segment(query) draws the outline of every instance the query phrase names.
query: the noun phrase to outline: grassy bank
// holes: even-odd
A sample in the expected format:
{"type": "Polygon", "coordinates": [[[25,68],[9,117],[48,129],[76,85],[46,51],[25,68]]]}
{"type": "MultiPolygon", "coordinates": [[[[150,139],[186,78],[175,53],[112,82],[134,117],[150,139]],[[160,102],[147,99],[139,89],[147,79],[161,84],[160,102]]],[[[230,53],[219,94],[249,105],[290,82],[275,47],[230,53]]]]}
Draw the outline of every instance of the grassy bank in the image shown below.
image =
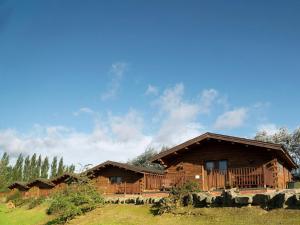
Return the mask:
{"type": "Polygon", "coordinates": [[[5,204],[0,204],[0,224],[3,225],[41,225],[48,221],[50,217],[46,215],[45,210],[46,210],[46,206],[45,205],[39,206],[33,209],[29,210],[23,207],[12,209],[8,209],[5,204]]]}
{"type": "MultiPolygon", "coordinates": [[[[76,218],[67,224],[72,225],[150,225],[154,224],[161,225],[172,225],[176,224],[193,225],[215,225],[219,224],[226,225],[295,225],[299,224],[300,218],[299,210],[283,210],[283,209],[267,212],[259,208],[209,208],[193,209],[190,211],[192,215],[179,215],[165,214],[161,216],[155,216],[150,212],[150,208],[147,206],[125,205],[106,205],[103,207],[76,218]]],[[[0,204],[0,225],[41,225],[51,219],[45,212],[46,206],[42,205],[30,210],[25,208],[7,209],[4,204],[0,204]]],[[[179,211],[179,213],[185,213],[189,209],[185,208],[184,211],[179,211]]]]}
{"type": "MultiPolygon", "coordinates": [[[[122,205],[107,205],[102,208],[97,209],[83,216],[77,218],[69,223],[69,225],[147,225],[151,225],[155,224],[160,225],[172,225],[176,224],[193,225],[215,225],[219,224],[226,225],[295,225],[299,224],[300,218],[299,210],[274,210],[270,212],[265,211],[259,208],[204,208],[191,210],[193,215],[179,215],[165,214],[161,216],[155,216],[151,214],[148,206],[122,205]]],[[[183,211],[180,213],[187,213],[183,211]]]]}

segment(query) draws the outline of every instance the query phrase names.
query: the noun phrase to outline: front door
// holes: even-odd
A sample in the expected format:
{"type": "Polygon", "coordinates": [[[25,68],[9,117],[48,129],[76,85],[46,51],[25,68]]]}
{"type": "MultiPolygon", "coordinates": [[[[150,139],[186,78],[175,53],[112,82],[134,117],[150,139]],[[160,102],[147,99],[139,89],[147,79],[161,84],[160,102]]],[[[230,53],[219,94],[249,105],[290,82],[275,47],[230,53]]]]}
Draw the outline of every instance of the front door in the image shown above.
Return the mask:
{"type": "Polygon", "coordinates": [[[207,174],[207,181],[208,189],[216,189],[225,188],[226,184],[227,172],[228,165],[228,161],[226,160],[210,160],[205,162],[205,167],[207,174]]]}

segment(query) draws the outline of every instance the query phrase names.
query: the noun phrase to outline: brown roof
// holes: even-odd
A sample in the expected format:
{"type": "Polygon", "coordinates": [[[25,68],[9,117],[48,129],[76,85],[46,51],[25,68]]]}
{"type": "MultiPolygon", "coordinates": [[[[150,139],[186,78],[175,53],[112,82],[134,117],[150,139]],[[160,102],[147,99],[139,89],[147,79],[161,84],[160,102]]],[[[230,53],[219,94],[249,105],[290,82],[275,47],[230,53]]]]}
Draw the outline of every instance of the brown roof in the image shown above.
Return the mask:
{"type": "Polygon", "coordinates": [[[187,147],[205,140],[209,139],[213,139],[231,142],[260,147],[273,150],[280,151],[283,157],[289,165],[293,168],[297,168],[297,165],[289,154],[283,146],[279,144],[277,144],[266,142],[258,141],[256,140],[243,138],[231,136],[212,133],[207,132],[207,133],[201,135],[197,137],[178,145],[168,150],[162,152],[153,157],[151,161],[154,162],[167,156],[168,156],[173,153],[184,149],[187,147]]]}
{"type": "Polygon", "coordinates": [[[50,181],[52,180],[42,178],[38,178],[36,179],[35,179],[27,183],[27,185],[29,188],[35,186],[35,184],[39,182],[46,185],[50,187],[54,187],[56,185],[50,181]]]}
{"type": "Polygon", "coordinates": [[[12,189],[20,187],[24,189],[29,189],[26,184],[25,182],[19,182],[17,181],[13,183],[8,186],[9,189],[12,189]]]}
{"type": "Polygon", "coordinates": [[[67,173],[67,172],[59,176],[55,177],[50,180],[52,183],[56,185],[57,184],[65,181],[66,179],[71,178],[78,180],[79,179],[79,175],[78,175],[74,173],[67,173]]]}
{"type": "Polygon", "coordinates": [[[116,162],[112,161],[107,161],[105,162],[100,164],[86,171],[85,174],[90,175],[88,174],[92,174],[95,170],[96,171],[100,170],[108,166],[112,166],[121,168],[127,170],[133,171],[139,173],[146,173],[159,174],[163,174],[163,171],[158,170],[154,169],[151,169],[143,167],[135,166],[125,163],[116,162]]]}

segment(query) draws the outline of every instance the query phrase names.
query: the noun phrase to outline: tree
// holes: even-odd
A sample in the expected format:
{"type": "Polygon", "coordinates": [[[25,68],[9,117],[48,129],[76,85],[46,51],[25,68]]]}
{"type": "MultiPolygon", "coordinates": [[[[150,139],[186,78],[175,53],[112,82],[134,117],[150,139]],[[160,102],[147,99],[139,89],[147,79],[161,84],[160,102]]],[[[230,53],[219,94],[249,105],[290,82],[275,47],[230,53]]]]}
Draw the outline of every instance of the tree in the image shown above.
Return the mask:
{"type": "Polygon", "coordinates": [[[30,179],[28,180],[31,180],[37,178],[36,169],[37,164],[36,157],[36,153],[34,153],[31,158],[30,163],[30,179]]]}
{"type": "Polygon", "coordinates": [[[15,181],[22,181],[23,179],[23,163],[24,159],[22,154],[19,154],[19,155],[15,164],[12,170],[12,179],[15,181]]]}
{"type": "Polygon", "coordinates": [[[151,169],[156,169],[161,170],[164,168],[161,165],[154,163],[151,162],[151,158],[153,158],[157,153],[154,148],[147,148],[142,154],[133,159],[128,162],[131,164],[137,166],[145,167],[151,169]]]}
{"type": "Polygon", "coordinates": [[[5,152],[2,156],[0,163],[0,189],[1,191],[6,190],[7,186],[11,181],[12,177],[11,176],[12,169],[9,165],[9,155],[5,152]]]}
{"type": "Polygon", "coordinates": [[[255,139],[260,141],[264,141],[283,145],[297,164],[300,165],[300,128],[298,128],[294,131],[293,132],[289,132],[289,130],[285,128],[280,128],[277,132],[273,134],[269,134],[265,131],[261,131],[256,134],[255,139]]]}
{"type": "Polygon", "coordinates": [[[63,161],[63,160],[62,156],[59,161],[59,163],[57,173],[58,176],[62,175],[64,173],[65,169],[63,161]]]}
{"type": "Polygon", "coordinates": [[[23,181],[27,181],[25,182],[29,181],[30,177],[30,156],[28,156],[30,155],[26,156],[24,163],[23,174],[23,181]]]}
{"type": "Polygon", "coordinates": [[[55,156],[52,161],[51,168],[51,178],[58,176],[57,175],[57,156],[55,156]]]}
{"type": "Polygon", "coordinates": [[[44,159],[44,160],[41,167],[41,177],[47,179],[48,177],[49,165],[49,161],[47,155],[44,159]]]}
{"type": "Polygon", "coordinates": [[[71,165],[66,167],[65,172],[72,173],[76,172],[75,171],[75,165],[71,164],[71,165]]]}
{"type": "Polygon", "coordinates": [[[37,178],[41,177],[41,169],[42,159],[41,155],[39,155],[36,165],[36,167],[34,171],[35,171],[35,177],[37,178]]]}

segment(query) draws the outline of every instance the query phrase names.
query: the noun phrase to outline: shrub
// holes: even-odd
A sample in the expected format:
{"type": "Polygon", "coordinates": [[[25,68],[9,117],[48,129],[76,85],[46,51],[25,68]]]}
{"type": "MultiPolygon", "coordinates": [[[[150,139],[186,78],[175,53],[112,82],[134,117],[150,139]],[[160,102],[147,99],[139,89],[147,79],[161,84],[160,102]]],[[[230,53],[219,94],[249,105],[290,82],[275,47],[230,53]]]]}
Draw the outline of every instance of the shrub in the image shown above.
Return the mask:
{"type": "Polygon", "coordinates": [[[21,192],[17,190],[15,192],[7,196],[6,201],[7,202],[11,202],[9,201],[13,202],[16,207],[22,206],[23,205],[27,203],[28,203],[29,200],[28,199],[24,199],[22,196],[21,192]]]}
{"type": "Polygon", "coordinates": [[[69,220],[73,219],[75,216],[83,214],[94,209],[100,205],[104,203],[104,200],[100,194],[96,190],[93,186],[88,183],[84,184],[73,184],[69,185],[66,189],[54,195],[51,201],[49,208],[47,210],[48,215],[57,215],[57,218],[47,223],[48,225],[53,224],[63,224],[69,220]]]}
{"type": "Polygon", "coordinates": [[[45,201],[46,197],[42,197],[44,196],[37,198],[33,198],[29,200],[28,209],[32,209],[40,205],[45,201]]]}
{"type": "Polygon", "coordinates": [[[193,205],[193,193],[201,191],[199,187],[198,183],[191,181],[187,181],[183,186],[179,187],[173,187],[170,191],[170,196],[166,198],[164,198],[158,203],[153,206],[152,211],[156,213],[157,214],[161,214],[168,213],[173,211],[177,208],[182,206],[193,205]]]}

